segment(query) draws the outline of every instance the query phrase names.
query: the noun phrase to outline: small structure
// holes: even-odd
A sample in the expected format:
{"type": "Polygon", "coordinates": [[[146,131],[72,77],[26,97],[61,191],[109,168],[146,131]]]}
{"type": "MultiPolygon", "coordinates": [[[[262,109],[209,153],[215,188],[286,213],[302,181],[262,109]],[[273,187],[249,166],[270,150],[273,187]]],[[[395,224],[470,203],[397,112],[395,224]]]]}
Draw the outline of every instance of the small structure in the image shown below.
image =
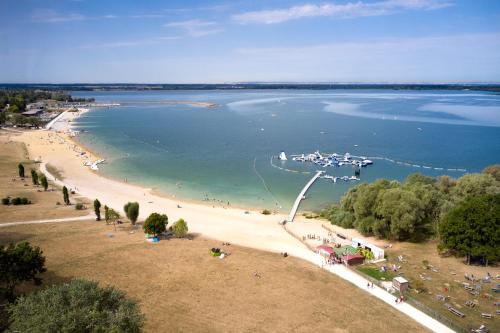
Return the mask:
{"type": "Polygon", "coordinates": [[[342,257],[343,262],[348,266],[356,265],[361,264],[364,262],[364,257],[361,255],[357,253],[353,253],[355,254],[347,254],[343,256],[342,257]]]}
{"type": "Polygon", "coordinates": [[[380,248],[360,238],[352,238],[352,246],[356,248],[359,247],[370,250],[373,254],[375,260],[382,259],[383,259],[385,254],[383,249],[380,248]]]}
{"type": "Polygon", "coordinates": [[[392,284],[394,288],[400,292],[404,292],[404,291],[408,290],[409,286],[409,281],[404,278],[400,276],[396,276],[398,277],[393,278],[392,284]]]}
{"type": "Polygon", "coordinates": [[[27,116],[37,116],[43,113],[43,110],[41,109],[32,109],[27,111],[26,111],[22,113],[22,115],[27,116]]]}
{"type": "Polygon", "coordinates": [[[328,258],[335,254],[335,252],[333,248],[329,246],[325,245],[320,245],[315,249],[317,249],[317,253],[324,257],[328,258]]]}

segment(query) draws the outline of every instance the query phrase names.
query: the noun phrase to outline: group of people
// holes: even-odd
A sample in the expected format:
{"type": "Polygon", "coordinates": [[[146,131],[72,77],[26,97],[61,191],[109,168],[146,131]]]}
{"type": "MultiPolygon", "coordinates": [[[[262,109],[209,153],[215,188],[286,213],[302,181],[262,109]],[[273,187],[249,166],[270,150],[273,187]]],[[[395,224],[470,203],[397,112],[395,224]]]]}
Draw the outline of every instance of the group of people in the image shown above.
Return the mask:
{"type": "Polygon", "coordinates": [[[402,303],[404,302],[404,298],[402,294],[401,296],[396,298],[395,301],[396,304],[402,303]]]}

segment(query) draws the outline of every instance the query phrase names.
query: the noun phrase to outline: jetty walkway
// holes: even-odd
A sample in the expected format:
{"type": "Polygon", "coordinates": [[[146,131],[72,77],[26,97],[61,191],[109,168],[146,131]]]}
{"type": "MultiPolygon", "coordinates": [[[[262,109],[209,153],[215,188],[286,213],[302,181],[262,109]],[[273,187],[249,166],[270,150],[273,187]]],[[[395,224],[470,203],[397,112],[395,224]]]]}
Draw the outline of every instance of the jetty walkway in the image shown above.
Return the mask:
{"type": "Polygon", "coordinates": [[[316,173],[311,179],[304,187],[297,197],[291,210],[288,217],[287,222],[293,222],[295,216],[300,203],[304,197],[306,193],[310,187],[324,172],[325,171],[317,171],[316,173]]]}

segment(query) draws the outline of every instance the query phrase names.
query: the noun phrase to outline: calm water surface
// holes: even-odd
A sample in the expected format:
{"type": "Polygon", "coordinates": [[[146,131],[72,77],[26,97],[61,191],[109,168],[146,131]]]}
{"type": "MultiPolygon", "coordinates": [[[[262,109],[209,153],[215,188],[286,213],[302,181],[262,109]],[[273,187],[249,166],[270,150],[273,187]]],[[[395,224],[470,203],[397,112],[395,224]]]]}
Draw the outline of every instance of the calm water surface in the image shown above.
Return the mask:
{"type": "MultiPolygon", "coordinates": [[[[274,165],[297,172],[287,171],[271,166],[271,157],[283,150],[288,154],[310,153],[315,151],[344,153],[372,157],[384,157],[395,161],[375,160],[373,166],[361,169],[361,181],[370,182],[380,177],[401,180],[414,171],[434,176],[446,174],[459,178],[464,172],[446,169],[465,169],[474,173],[488,165],[500,162],[500,96],[489,93],[462,91],[333,90],[327,91],[273,90],[269,91],[245,90],[244,91],[74,92],[76,97],[94,97],[99,102],[120,102],[120,107],[98,109],[85,115],[78,120],[76,127],[86,131],[78,139],[107,158],[108,163],[100,167],[102,173],[161,191],[182,198],[200,200],[215,198],[235,206],[289,209],[300,190],[318,167],[289,160],[285,162],[274,160],[274,165]],[[166,101],[199,101],[217,103],[216,108],[161,104],[166,101]],[[398,161],[416,166],[394,163],[398,161]]],[[[335,183],[321,178],[311,189],[301,208],[306,210],[317,209],[339,199],[354,182],[335,183]]],[[[336,176],[354,174],[351,167],[325,168],[328,174],[336,176]]]]}

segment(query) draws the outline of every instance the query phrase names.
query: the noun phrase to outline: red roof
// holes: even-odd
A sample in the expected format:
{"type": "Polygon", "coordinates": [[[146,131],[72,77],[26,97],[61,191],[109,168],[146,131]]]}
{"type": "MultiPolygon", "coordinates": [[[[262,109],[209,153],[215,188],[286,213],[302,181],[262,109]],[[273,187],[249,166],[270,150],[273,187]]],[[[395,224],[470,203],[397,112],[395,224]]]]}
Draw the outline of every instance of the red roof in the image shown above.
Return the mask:
{"type": "Polygon", "coordinates": [[[363,258],[363,259],[365,258],[361,255],[357,253],[353,254],[348,254],[343,256],[344,259],[346,260],[350,260],[354,259],[363,258]]]}
{"type": "Polygon", "coordinates": [[[330,254],[334,254],[335,253],[332,247],[325,245],[320,245],[316,248],[319,250],[322,250],[330,254]]]}

